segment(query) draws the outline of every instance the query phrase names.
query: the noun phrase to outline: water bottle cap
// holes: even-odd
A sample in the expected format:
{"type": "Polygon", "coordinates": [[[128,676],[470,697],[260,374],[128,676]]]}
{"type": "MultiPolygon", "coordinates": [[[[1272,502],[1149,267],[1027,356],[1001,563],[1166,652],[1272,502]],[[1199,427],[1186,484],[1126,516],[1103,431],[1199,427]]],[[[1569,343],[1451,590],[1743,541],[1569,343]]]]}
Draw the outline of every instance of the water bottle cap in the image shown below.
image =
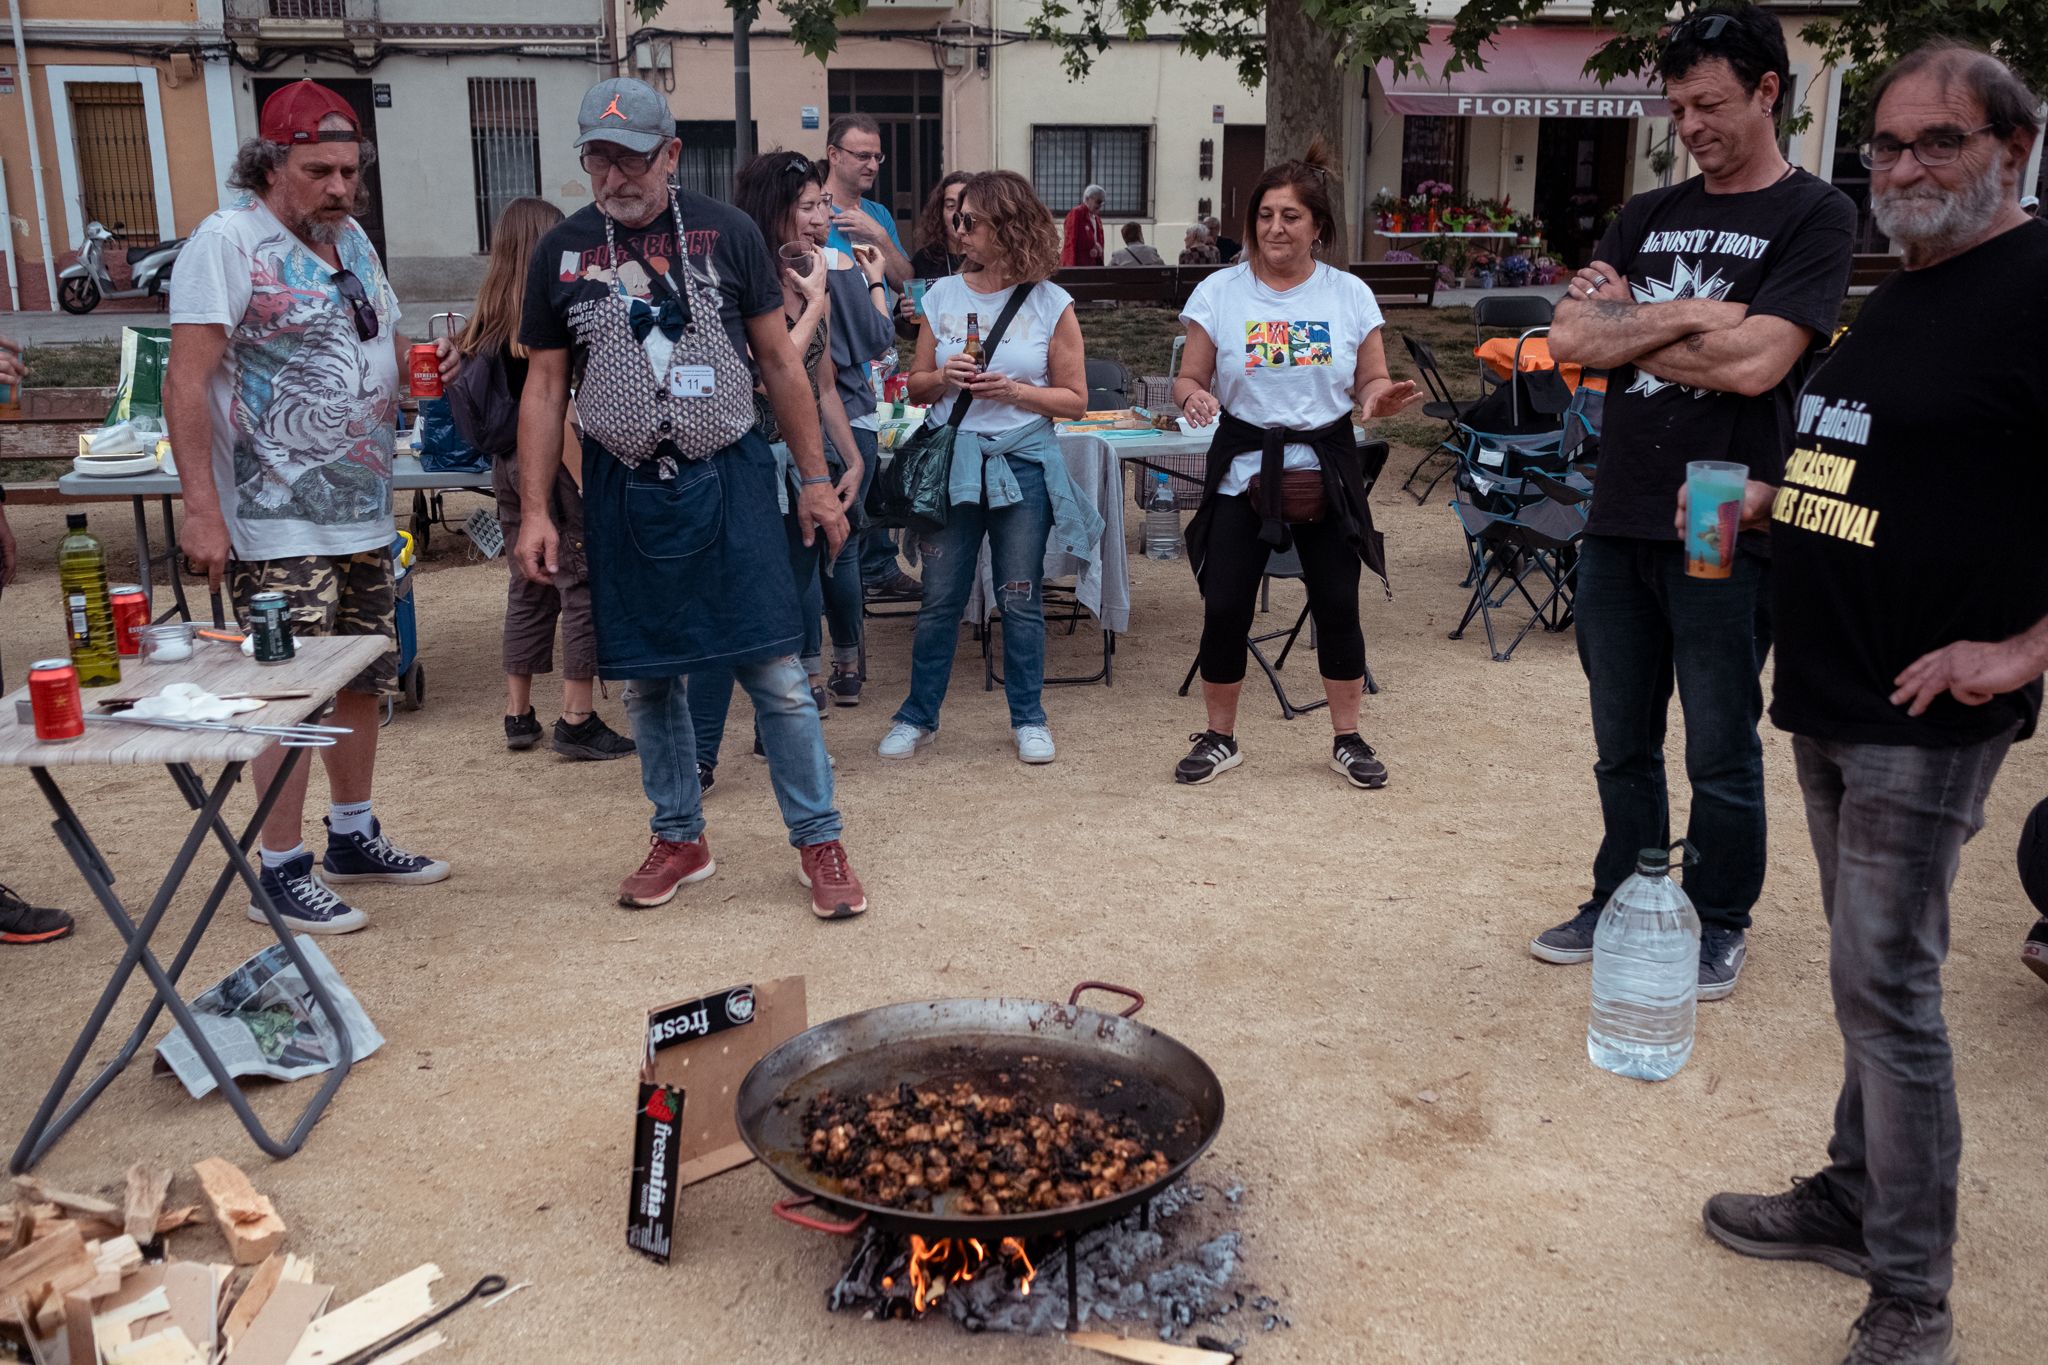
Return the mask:
{"type": "Polygon", "coordinates": [[[1669,870],[1670,856],[1668,849],[1658,847],[1639,850],[1637,871],[1647,875],[1667,875],[1669,870]]]}
{"type": "Polygon", "coordinates": [[[86,513],[69,513],[66,517],[66,528],[76,530],[86,528],[87,523],[86,513]]]}

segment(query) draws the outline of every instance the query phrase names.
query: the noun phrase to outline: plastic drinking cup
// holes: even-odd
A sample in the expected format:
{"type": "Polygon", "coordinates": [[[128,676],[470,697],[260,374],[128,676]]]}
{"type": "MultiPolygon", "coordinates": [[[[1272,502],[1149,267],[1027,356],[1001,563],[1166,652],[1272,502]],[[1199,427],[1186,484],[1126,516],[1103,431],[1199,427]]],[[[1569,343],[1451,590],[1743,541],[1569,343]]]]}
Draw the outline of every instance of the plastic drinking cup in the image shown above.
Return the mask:
{"type": "Polygon", "coordinates": [[[921,279],[913,279],[908,282],[908,290],[912,305],[914,315],[922,316],[923,299],[931,282],[921,279]]]}
{"type": "Polygon", "coordinates": [[[1688,509],[1685,539],[1686,572],[1690,577],[1724,579],[1732,575],[1747,472],[1745,464],[1717,461],[1694,461],[1687,464],[1688,509]]]}
{"type": "Polygon", "coordinates": [[[813,268],[815,257],[815,249],[811,244],[792,242],[781,246],[779,250],[780,259],[785,266],[801,277],[807,277],[813,268]]]}

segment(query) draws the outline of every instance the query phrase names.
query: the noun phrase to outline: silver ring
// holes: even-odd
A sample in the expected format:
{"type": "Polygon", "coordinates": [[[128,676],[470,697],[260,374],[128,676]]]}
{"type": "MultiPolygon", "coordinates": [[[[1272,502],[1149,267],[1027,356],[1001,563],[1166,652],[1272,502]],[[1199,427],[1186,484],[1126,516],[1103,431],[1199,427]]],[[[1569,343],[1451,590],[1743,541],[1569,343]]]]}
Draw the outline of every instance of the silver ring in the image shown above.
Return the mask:
{"type": "Polygon", "coordinates": [[[1595,288],[1604,288],[1609,282],[1603,274],[1596,272],[1594,274],[1595,288]]]}

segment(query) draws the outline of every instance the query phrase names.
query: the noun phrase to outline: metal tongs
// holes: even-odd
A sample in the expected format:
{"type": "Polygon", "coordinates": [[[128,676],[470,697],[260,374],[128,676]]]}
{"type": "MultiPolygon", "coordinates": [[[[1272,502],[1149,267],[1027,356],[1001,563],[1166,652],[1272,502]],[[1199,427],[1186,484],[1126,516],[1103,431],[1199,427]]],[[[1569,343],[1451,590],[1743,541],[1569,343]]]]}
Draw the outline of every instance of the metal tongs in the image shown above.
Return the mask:
{"type": "Polygon", "coordinates": [[[354,733],[350,727],[335,727],[307,723],[279,726],[248,725],[222,721],[204,721],[138,717],[123,713],[110,714],[88,714],[85,719],[93,724],[115,724],[193,732],[255,735],[275,738],[282,748],[317,748],[334,746],[339,736],[354,733]]]}

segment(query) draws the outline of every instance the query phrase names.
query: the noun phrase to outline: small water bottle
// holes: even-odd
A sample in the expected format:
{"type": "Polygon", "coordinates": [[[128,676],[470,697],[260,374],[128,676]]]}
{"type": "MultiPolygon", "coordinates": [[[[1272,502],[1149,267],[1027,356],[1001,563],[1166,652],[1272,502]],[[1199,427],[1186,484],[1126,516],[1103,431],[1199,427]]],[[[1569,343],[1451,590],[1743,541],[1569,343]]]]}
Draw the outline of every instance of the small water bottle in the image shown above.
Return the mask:
{"type": "MultiPolygon", "coordinates": [[[[1588,1056],[1595,1065],[1620,1075],[1645,1080],[1667,1080],[1686,1063],[1694,1046],[1701,932],[1700,920],[1689,898],[1670,875],[1672,851],[1655,847],[1640,851],[1637,871],[1617,888],[1601,914],[1594,937],[1591,1014],[1587,1035],[1588,1056]]],[[[1680,842],[1681,858],[1691,853],[1691,845],[1680,842]]]]}
{"type": "Polygon", "coordinates": [[[1157,560],[1174,560],[1181,556],[1181,522],[1167,474],[1157,472],[1144,514],[1143,533],[1144,550],[1147,557],[1157,560]]]}

